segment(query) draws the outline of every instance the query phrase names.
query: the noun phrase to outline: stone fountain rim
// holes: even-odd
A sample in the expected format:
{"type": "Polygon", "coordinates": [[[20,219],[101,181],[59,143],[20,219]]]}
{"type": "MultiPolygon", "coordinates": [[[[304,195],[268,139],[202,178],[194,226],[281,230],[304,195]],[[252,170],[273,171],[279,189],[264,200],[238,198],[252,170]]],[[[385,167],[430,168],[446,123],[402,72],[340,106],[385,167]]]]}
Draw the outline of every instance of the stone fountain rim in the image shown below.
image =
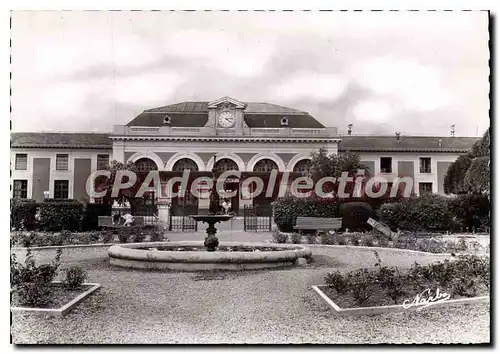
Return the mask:
{"type": "Polygon", "coordinates": [[[113,245],[108,250],[108,254],[110,258],[129,260],[133,261],[173,263],[259,263],[286,262],[292,262],[300,258],[309,258],[312,254],[311,250],[305,246],[292,244],[257,243],[249,242],[220,242],[219,246],[232,246],[255,247],[278,248],[286,250],[274,251],[246,252],[233,251],[235,252],[227,252],[173,251],[158,251],[137,249],[146,247],[153,248],[161,246],[177,247],[194,246],[204,247],[202,241],[171,241],[167,242],[148,242],[113,245]]]}

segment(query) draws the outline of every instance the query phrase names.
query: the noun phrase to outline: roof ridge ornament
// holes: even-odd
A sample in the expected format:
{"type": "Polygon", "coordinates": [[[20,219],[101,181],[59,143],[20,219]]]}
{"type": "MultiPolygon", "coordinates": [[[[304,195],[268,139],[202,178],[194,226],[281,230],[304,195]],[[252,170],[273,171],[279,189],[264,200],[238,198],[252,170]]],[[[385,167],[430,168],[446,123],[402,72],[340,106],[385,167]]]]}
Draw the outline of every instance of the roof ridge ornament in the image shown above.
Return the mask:
{"type": "Polygon", "coordinates": [[[246,103],[236,100],[228,96],[224,96],[224,97],[218,99],[210,102],[208,103],[208,107],[209,109],[213,108],[217,108],[221,105],[223,104],[227,106],[229,104],[235,105],[234,106],[239,109],[243,109],[247,107],[246,103]]]}

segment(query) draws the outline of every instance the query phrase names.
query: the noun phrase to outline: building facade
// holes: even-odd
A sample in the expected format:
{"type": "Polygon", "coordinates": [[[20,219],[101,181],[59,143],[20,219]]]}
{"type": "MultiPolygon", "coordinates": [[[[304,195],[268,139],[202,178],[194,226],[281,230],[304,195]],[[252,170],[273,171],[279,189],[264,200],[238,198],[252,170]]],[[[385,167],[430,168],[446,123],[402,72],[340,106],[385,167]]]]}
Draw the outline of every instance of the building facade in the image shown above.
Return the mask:
{"type": "MultiPolygon", "coordinates": [[[[359,153],[362,161],[374,175],[382,175],[389,180],[397,176],[411,176],[414,181],[414,190],[416,194],[427,192],[444,194],[443,181],[448,166],[461,154],[466,153],[479,138],[405,136],[367,136],[339,135],[336,128],[326,127],[306,112],[269,103],[241,102],[229,97],[224,97],[211,102],[184,102],[144,111],[126,125],[116,125],[111,133],[11,133],[11,197],[16,198],[27,198],[41,200],[45,197],[89,200],[86,190],[87,179],[91,172],[104,168],[112,160],[135,163],[139,171],[156,170],[181,173],[185,170],[208,173],[214,169],[219,173],[229,170],[237,170],[248,176],[256,175],[266,176],[273,170],[293,172],[300,175],[309,169],[310,153],[324,147],[330,155],[350,151],[359,153]]],[[[224,188],[238,192],[231,202],[236,213],[246,205],[269,202],[264,200],[244,199],[241,181],[229,182],[224,188]]],[[[191,206],[190,211],[208,209],[208,200],[187,197],[176,200],[163,200],[174,207],[181,202],[183,207],[191,206]]]]}

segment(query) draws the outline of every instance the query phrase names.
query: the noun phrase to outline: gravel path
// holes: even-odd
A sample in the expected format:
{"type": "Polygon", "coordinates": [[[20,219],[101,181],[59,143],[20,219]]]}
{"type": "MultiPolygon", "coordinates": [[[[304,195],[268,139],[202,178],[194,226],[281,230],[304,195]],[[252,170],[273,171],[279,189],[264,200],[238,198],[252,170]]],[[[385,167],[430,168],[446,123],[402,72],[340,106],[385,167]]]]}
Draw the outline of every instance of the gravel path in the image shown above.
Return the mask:
{"type": "MultiPolygon", "coordinates": [[[[11,331],[14,343],[397,343],[470,343],[489,342],[489,304],[459,305],[453,307],[429,309],[418,313],[412,312],[352,317],[339,316],[332,312],[309,286],[322,283],[326,273],[335,269],[348,270],[366,266],[373,266],[374,258],[371,250],[313,246],[315,262],[305,267],[266,271],[177,273],[173,272],[149,272],[109,267],[105,248],[68,249],[62,254],[63,267],[78,264],[89,272],[89,281],[102,283],[101,289],[64,318],[45,318],[39,315],[13,314],[11,331]]],[[[414,261],[424,264],[444,257],[410,253],[403,251],[385,250],[378,252],[385,264],[409,267],[414,261]]],[[[48,260],[53,251],[36,252],[40,260],[48,260]]]]}

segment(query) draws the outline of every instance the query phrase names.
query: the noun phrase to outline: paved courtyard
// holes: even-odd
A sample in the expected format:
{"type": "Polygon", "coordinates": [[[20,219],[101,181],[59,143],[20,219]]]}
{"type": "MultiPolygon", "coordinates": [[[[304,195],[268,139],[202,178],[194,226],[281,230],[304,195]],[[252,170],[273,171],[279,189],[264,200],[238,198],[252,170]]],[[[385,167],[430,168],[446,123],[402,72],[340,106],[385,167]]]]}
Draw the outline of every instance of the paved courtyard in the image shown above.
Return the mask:
{"type": "MultiPolygon", "coordinates": [[[[108,262],[106,248],[66,249],[62,257],[63,267],[78,264],[89,272],[89,281],[101,283],[102,288],[64,318],[45,318],[35,315],[13,315],[12,330],[13,343],[400,343],[489,342],[489,305],[463,305],[446,308],[432,309],[418,313],[403,313],[353,317],[341,317],[333,313],[309,286],[322,283],[326,273],[335,269],[348,270],[365,266],[374,266],[373,252],[369,250],[313,246],[314,262],[304,267],[265,271],[225,272],[202,272],[190,273],[129,270],[111,267],[108,262]]],[[[443,257],[388,250],[379,252],[385,264],[407,267],[415,260],[423,264],[443,257]]],[[[39,260],[49,260],[55,251],[36,252],[39,260]]],[[[193,235],[169,234],[170,239],[194,239],[193,235]]],[[[221,235],[221,239],[243,237],[243,234],[221,235]]],[[[257,234],[256,238],[266,239],[266,234],[257,234]]]]}

